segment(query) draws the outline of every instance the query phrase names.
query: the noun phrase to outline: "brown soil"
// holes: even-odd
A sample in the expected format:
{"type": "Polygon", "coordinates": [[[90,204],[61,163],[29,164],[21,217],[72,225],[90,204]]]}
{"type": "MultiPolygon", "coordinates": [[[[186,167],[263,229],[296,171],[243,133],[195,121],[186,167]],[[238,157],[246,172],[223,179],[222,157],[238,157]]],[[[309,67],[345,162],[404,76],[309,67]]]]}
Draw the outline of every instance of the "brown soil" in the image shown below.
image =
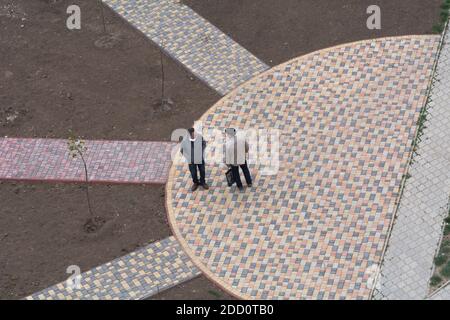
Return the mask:
{"type": "Polygon", "coordinates": [[[150,298],[152,300],[234,300],[235,298],[228,294],[208,280],[205,276],[200,276],[196,278],[172,288],[150,298]]]}
{"type": "Polygon", "coordinates": [[[85,271],[114,259],[154,241],[167,237],[171,234],[166,218],[164,207],[164,186],[118,185],[95,185],[90,187],[92,203],[95,215],[107,220],[100,230],[94,233],[86,233],[83,226],[89,218],[89,214],[83,185],[67,184],[39,184],[0,182],[0,299],[11,299],[20,298],[67,279],[66,268],[72,264],[80,266],[81,270],[85,271]]]}
{"type": "Polygon", "coordinates": [[[320,49],[353,41],[386,36],[394,36],[412,34],[426,34],[431,33],[433,25],[439,21],[439,16],[441,0],[411,0],[407,1],[397,0],[260,0],[236,0],[232,1],[214,0],[182,0],[189,6],[251,52],[268,64],[273,66],[292,58],[320,49]],[[369,30],[366,26],[367,17],[366,10],[369,5],[378,5],[381,10],[381,30],[369,30]]]}
{"type": "Polygon", "coordinates": [[[164,57],[166,97],[174,102],[169,111],[156,106],[161,98],[161,74],[160,51],[154,44],[109,9],[105,7],[108,37],[105,42],[98,1],[92,0],[0,0],[0,136],[35,137],[67,137],[70,128],[74,133],[90,139],[169,140],[173,129],[188,127],[219,99],[219,95],[195,78],[183,67],[168,57],[164,57]],[[77,3],[81,9],[81,30],[69,31],[66,27],[66,7],[77,3]],[[13,13],[8,14],[7,4],[13,4],[13,13]]]}
{"type": "MultiPolygon", "coordinates": [[[[169,58],[164,57],[166,97],[173,101],[169,111],[156,106],[161,96],[161,76],[160,51],[150,41],[107,8],[105,10],[108,36],[104,36],[98,0],[0,0],[0,136],[67,138],[70,128],[74,133],[91,139],[168,140],[173,129],[189,126],[197,119],[218,99],[218,95],[169,58]],[[69,4],[77,4],[81,7],[82,23],[80,31],[69,31],[66,27],[66,9],[69,4]]],[[[170,235],[166,220],[162,186],[92,186],[92,196],[95,213],[107,221],[97,233],[89,234],[82,230],[89,216],[86,205],[85,194],[80,185],[60,185],[13,183],[0,183],[0,299],[20,298],[54,284],[67,278],[66,269],[71,264],[79,265],[84,271],[132,251],[139,247],[170,235]]]]}

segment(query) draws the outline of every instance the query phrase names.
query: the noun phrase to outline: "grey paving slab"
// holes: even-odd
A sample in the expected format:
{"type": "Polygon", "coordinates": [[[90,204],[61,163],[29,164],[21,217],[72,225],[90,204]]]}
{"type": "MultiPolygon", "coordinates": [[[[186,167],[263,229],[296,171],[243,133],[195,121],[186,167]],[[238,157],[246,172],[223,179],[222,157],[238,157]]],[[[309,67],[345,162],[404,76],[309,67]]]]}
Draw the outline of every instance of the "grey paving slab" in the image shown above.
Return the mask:
{"type": "MultiPolygon", "coordinates": [[[[433,260],[441,238],[443,221],[447,213],[450,193],[450,70],[450,35],[448,31],[444,38],[434,78],[434,84],[430,92],[430,101],[428,105],[428,114],[424,130],[411,166],[409,172],[411,176],[406,181],[404,189],[383,262],[377,286],[374,292],[373,299],[425,299],[429,293],[429,280],[432,274],[433,260]]],[[[450,289],[446,288],[437,296],[450,298],[448,294],[450,289]]]]}
{"type": "Polygon", "coordinates": [[[446,285],[429,297],[429,300],[450,300],[450,283],[447,283],[446,285]]]}
{"type": "Polygon", "coordinates": [[[249,52],[187,6],[176,0],[102,0],[110,7],[159,46],[163,48],[169,55],[182,64],[194,74],[212,88],[221,94],[224,95],[242,83],[263,71],[268,69],[269,67],[249,52]]]}
{"type": "Polygon", "coordinates": [[[66,281],[57,284],[42,291],[26,297],[27,300],[133,300],[146,298],[200,275],[200,271],[196,268],[181,248],[177,240],[172,236],[167,238],[100,266],[81,274],[79,288],[71,288],[66,281]]]}

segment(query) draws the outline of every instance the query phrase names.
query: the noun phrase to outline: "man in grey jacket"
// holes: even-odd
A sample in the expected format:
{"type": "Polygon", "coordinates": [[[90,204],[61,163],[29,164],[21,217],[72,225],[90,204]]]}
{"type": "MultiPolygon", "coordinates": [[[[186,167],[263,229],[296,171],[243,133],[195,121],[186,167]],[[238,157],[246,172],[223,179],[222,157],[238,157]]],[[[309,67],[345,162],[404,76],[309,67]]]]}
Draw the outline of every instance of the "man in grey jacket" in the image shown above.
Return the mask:
{"type": "Polygon", "coordinates": [[[244,174],[247,185],[250,187],[252,186],[252,179],[247,165],[246,156],[249,150],[249,146],[247,141],[243,135],[237,133],[234,128],[226,129],[226,148],[225,152],[226,164],[230,167],[232,171],[233,177],[239,190],[243,191],[243,186],[240,177],[239,171],[239,167],[241,168],[244,174]]]}
{"type": "Polygon", "coordinates": [[[193,191],[197,190],[200,185],[206,190],[210,188],[209,187],[205,180],[205,168],[204,153],[206,146],[206,142],[201,135],[196,132],[194,128],[190,128],[188,131],[188,135],[184,137],[181,143],[181,152],[187,161],[189,165],[189,169],[192,177],[193,183],[191,190],[193,191]],[[200,173],[200,179],[198,179],[198,175],[197,171],[201,172],[200,173]]]}

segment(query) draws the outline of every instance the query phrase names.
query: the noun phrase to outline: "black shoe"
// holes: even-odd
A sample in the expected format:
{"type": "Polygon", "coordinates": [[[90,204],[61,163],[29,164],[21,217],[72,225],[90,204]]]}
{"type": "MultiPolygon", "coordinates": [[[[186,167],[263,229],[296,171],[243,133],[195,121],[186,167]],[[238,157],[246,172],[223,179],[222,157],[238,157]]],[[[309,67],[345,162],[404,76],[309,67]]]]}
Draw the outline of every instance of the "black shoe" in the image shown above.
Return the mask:
{"type": "Polygon", "coordinates": [[[208,190],[209,189],[209,185],[207,183],[203,183],[205,184],[202,184],[203,189],[208,190]]]}
{"type": "Polygon", "coordinates": [[[193,192],[197,190],[199,185],[198,183],[194,183],[191,188],[192,193],[193,192]]]}
{"type": "Polygon", "coordinates": [[[249,186],[247,187],[251,188],[252,187],[252,183],[251,183],[247,185],[249,186]]]}

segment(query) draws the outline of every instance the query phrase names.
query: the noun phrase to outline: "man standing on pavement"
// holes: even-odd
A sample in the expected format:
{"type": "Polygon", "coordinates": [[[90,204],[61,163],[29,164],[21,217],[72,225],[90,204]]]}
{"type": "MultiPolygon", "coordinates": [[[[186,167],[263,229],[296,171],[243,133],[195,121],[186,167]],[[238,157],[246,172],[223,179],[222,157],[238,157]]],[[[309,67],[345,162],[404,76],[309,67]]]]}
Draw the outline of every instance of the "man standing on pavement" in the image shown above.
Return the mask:
{"type": "Polygon", "coordinates": [[[246,155],[249,150],[249,146],[247,141],[243,135],[237,133],[234,128],[226,129],[226,158],[226,164],[231,167],[233,177],[239,190],[242,191],[243,187],[240,177],[239,171],[239,167],[241,168],[244,174],[247,185],[250,187],[252,186],[252,179],[248,167],[246,159],[246,155]]]}
{"type": "Polygon", "coordinates": [[[196,132],[194,128],[190,128],[188,131],[188,135],[184,137],[183,141],[181,143],[181,153],[183,154],[189,165],[189,169],[192,177],[193,183],[191,190],[193,191],[197,190],[200,185],[206,190],[210,188],[209,187],[205,180],[205,168],[204,153],[206,146],[206,142],[200,134],[196,132]],[[198,170],[200,174],[200,181],[198,178],[198,170]]]}

